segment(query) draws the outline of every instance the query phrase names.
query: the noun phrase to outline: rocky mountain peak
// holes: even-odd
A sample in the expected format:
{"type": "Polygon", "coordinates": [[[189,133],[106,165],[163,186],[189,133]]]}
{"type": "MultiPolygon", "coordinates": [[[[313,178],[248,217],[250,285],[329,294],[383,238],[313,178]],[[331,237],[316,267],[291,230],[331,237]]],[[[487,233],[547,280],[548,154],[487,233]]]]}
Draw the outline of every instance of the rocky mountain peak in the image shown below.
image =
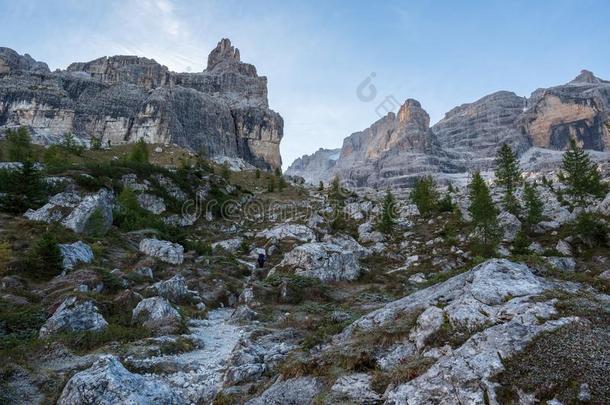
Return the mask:
{"type": "Polygon", "coordinates": [[[604,81],[600,79],[593,74],[593,72],[586,70],[582,69],[580,74],[573,79],[569,84],[599,84],[604,82],[604,81]]]}
{"type": "Polygon", "coordinates": [[[399,124],[414,124],[418,126],[421,130],[426,130],[429,128],[430,118],[427,112],[422,108],[420,103],[416,100],[412,99],[407,99],[403,105],[399,109],[397,116],[399,124]]]}
{"type": "Polygon", "coordinates": [[[226,38],[222,38],[219,42],[215,48],[209,53],[208,60],[207,69],[211,70],[220,63],[227,61],[230,63],[233,62],[240,62],[240,54],[239,49],[235,48],[231,43],[230,39],[226,38]]]}
{"type": "Polygon", "coordinates": [[[0,47],[0,74],[6,74],[18,71],[26,71],[32,73],[48,73],[49,69],[46,63],[36,61],[28,54],[21,55],[12,49],[4,47],[0,47]]]}

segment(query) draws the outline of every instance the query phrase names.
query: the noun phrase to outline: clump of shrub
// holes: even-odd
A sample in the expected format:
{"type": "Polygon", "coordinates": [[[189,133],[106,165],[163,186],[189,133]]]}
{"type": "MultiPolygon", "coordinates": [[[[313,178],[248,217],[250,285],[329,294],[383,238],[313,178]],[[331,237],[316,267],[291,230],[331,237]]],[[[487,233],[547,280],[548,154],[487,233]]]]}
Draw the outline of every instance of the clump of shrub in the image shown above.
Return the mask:
{"type": "Polygon", "coordinates": [[[602,221],[598,216],[593,213],[583,212],[577,216],[576,220],[572,227],[572,233],[579,236],[582,241],[590,248],[597,247],[606,246],[608,238],[608,225],[602,221]]]}
{"type": "Polygon", "coordinates": [[[0,170],[0,192],[2,195],[0,198],[0,210],[14,214],[21,214],[30,208],[34,209],[39,207],[46,201],[48,188],[42,177],[40,170],[36,168],[33,162],[28,160],[23,162],[21,168],[13,170],[9,169],[5,170],[0,170]]]}
{"type": "Polygon", "coordinates": [[[28,251],[24,260],[26,269],[32,277],[44,279],[49,279],[61,273],[63,269],[63,257],[59,248],[57,240],[52,232],[46,230],[39,239],[37,239],[28,251]]]}

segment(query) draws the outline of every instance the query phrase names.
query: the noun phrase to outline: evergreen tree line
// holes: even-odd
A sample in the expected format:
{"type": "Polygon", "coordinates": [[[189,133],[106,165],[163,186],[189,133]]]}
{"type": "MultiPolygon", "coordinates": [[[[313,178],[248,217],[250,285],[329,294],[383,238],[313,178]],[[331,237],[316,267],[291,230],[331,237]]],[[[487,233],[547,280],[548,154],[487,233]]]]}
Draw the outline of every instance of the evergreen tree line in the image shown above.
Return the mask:
{"type": "MultiPolygon", "coordinates": [[[[515,241],[516,250],[524,251],[524,245],[528,244],[527,235],[537,223],[543,220],[543,204],[536,185],[525,181],[515,153],[509,145],[503,144],[497,153],[495,175],[497,185],[503,189],[502,208],[520,219],[523,225],[522,230],[515,241]],[[519,202],[516,194],[522,187],[523,207],[519,202]]],[[[469,205],[468,209],[475,232],[475,238],[472,248],[475,253],[485,256],[493,255],[501,238],[501,230],[498,221],[499,210],[492,198],[490,190],[479,171],[473,173],[468,188],[469,205]]],[[[603,198],[608,191],[608,184],[603,182],[595,164],[587,153],[572,140],[569,149],[563,154],[562,169],[558,177],[565,187],[565,193],[570,196],[576,206],[585,205],[590,197],[603,198]]],[[[423,218],[429,218],[440,213],[454,211],[459,214],[450,196],[454,191],[453,186],[449,186],[446,194],[441,199],[435,180],[430,176],[425,176],[416,180],[410,195],[410,201],[415,204],[423,218]]],[[[378,223],[379,230],[385,233],[390,233],[395,225],[395,199],[389,190],[384,199],[378,223]]],[[[592,219],[590,214],[584,214],[579,217],[576,227],[582,232],[595,233],[597,239],[602,240],[604,233],[599,230],[599,224],[592,219]]]]}

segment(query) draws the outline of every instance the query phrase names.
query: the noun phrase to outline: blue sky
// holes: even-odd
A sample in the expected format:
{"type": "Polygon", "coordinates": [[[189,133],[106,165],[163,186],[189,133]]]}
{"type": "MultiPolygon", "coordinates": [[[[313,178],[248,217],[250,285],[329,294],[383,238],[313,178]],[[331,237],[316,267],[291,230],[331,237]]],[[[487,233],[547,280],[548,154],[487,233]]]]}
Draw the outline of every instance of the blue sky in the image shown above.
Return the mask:
{"type": "Polygon", "coordinates": [[[6,46],[48,63],[51,68],[65,68],[70,62],[90,60],[104,55],[129,54],[151,57],[175,71],[200,71],[204,69],[208,54],[221,37],[228,37],[240,49],[242,60],[256,65],[259,73],[268,77],[270,106],[285,118],[285,136],[281,148],[285,166],[301,155],[325,147],[340,147],[344,137],[368,126],[378,118],[377,106],[389,95],[402,102],[407,98],[417,98],[435,123],[454,106],[475,100],[496,90],[509,90],[528,96],[534,89],[568,82],[585,67],[600,77],[610,79],[610,23],[610,2],[601,0],[509,1],[386,1],[379,4],[369,1],[285,1],[98,0],[64,0],[28,1],[0,0],[0,46],[6,46]],[[357,97],[357,87],[372,73],[377,95],[374,100],[366,102],[357,97]]]}

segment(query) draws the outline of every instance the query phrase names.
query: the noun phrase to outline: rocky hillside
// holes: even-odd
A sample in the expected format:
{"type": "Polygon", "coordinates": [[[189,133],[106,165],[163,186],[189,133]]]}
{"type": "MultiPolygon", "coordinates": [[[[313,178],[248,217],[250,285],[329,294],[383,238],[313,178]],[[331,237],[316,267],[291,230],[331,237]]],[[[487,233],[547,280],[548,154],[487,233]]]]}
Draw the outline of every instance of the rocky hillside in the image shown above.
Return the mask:
{"type": "MultiPolygon", "coordinates": [[[[556,150],[563,150],[567,148],[570,139],[576,139],[584,148],[596,151],[610,151],[610,83],[594,76],[591,72],[583,71],[580,75],[567,84],[546,89],[538,89],[527,99],[506,91],[496,92],[472,103],[462,105],[449,111],[442,120],[429,128],[429,117],[417,101],[407,100],[397,114],[390,113],[363,131],[352,134],[344,140],[340,158],[332,164],[332,170],[321,173],[318,168],[329,165],[317,159],[301,158],[288,168],[287,173],[301,176],[315,184],[320,180],[327,181],[336,175],[358,186],[384,187],[388,185],[403,186],[411,184],[414,177],[437,172],[440,178],[451,178],[447,174],[465,172],[476,169],[483,170],[493,167],[496,150],[503,143],[509,143],[520,155],[532,147],[556,150]]],[[[609,160],[607,154],[601,159],[609,160]]]]}
{"type": "MultiPolygon", "coordinates": [[[[148,145],[135,144],[88,151],[58,146],[63,158],[51,165],[44,162],[48,151],[35,145],[22,162],[0,162],[0,403],[13,404],[295,404],[550,404],[607,403],[610,396],[610,239],[610,195],[588,196],[584,206],[577,206],[556,176],[524,178],[540,194],[542,212],[533,219],[525,209],[515,215],[501,210],[504,190],[492,185],[490,205],[497,207],[498,238],[490,252],[480,251],[481,233],[472,221],[467,187],[436,187],[439,197],[450,197],[444,207],[425,215],[403,195],[396,195],[392,227],[381,232],[380,221],[384,216],[383,193],[311,188],[275,174],[253,170],[234,171],[183,151],[179,168],[171,163],[179,151],[150,145],[150,163],[132,152],[148,145]]],[[[414,101],[408,109],[384,122],[385,128],[397,128],[405,117],[418,122],[404,129],[403,138],[386,140],[382,145],[389,156],[393,147],[429,152],[427,117],[414,101]]],[[[16,155],[8,140],[0,142],[1,156],[16,155]]],[[[521,206],[527,207],[522,186],[514,192],[521,206]]],[[[368,154],[353,141],[353,153],[368,154]]]]}
{"type": "Polygon", "coordinates": [[[143,138],[148,143],[180,145],[196,152],[204,151],[210,157],[219,156],[238,157],[262,168],[275,168],[281,165],[279,145],[283,135],[283,121],[280,115],[269,109],[267,98],[267,78],[258,75],[255,66],[241,62],[239,50],[233,47],[228,39],[223,39],[209,55],[207,68],[201,73],[175,73],[151,59],[133,56],[104,57],[85,63],[73,63],[64,71],[50,72],[46,64],[34,60],[27,54],[22,56],[7,48],[0,48],[0,130],[27,125],[37,143],[57,143],[66,134],[73,134],[85,143],[94,138],[101,140],[103,145],[131,143],[143,138]]]}

